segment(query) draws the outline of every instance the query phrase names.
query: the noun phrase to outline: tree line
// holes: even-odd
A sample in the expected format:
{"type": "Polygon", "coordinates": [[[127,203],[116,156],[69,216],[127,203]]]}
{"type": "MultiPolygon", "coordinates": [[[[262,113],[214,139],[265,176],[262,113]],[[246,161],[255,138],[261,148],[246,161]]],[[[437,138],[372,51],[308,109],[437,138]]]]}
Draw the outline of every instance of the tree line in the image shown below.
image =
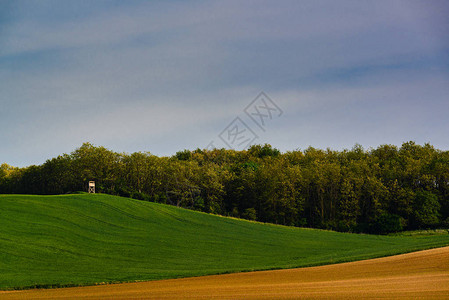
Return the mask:
{"type": "Polygon", "coordinates": [[[47,160],[44,164],[18,168],[3,163],[0,168],[0,193],[47,194],[60,194],[87,190],[87,182],[94,179],[98,191],[143,200],[169,204],[205,212],[285,225],[321,228],[349,232],[384,233],[400,231],[406,229],[449,227],[449,151],[441,151],[428,144],[418,145],[413,142],[408,142],[399,147],[392,145],[382,145],[375,149],[365,150],[358,144],[350,150],[337,151],[309,148],[303,151],[299,150],[282,153],[269,145],[255,145],[244,151],[220,149],[207,150],[181,151],[170,157],[159,157],[147,152],[119,153],[87,143],[70,153],[47,160]]]}

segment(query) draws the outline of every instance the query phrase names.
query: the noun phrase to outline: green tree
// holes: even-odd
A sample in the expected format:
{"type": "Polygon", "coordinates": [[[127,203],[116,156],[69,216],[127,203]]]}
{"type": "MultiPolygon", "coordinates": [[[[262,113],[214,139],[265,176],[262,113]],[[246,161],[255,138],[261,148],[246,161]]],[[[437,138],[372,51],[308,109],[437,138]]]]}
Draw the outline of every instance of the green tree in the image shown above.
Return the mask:
{"type": "Polygon", "coordinates": [[[420,191],[416,193],[415,201],[413,205],[414,211],[414,219],[416,227],[422,228],[433,227],[439,224],[439,220],[440,214],[439,215],[440,204],[436,195],[430,192],[426,191],[420,191]]]}
{"type": "Polygon", "coordinates": [[[340,200],[338,204],[338,223],[337,228],[341,231],[349,231],[353,229],[357,224],[357,220],[360,215],[359,199],[355,190],[354,183],[351,183],[351,179],[345,178],[342,183],[340,193],[340,200]]]}
{"type": "Polygon", "coordinates": [[[262,145],[252,145],[248,150],[249,155],[254,157],[261,158],[268,156],[275,157],[279,156],[280,155],[280,151],[278,149],[274,148],[269,144],[266,144],[262,145]]]}
{"type": "Polygon", "coordinates": [[[402,226],[401,217],[397,215],[385,213],[378,217],[376,221],[372,224],[370,228],[370,232],[376,234],[385,234],[397,232],[402,231],[403,227],[402,226]]]}
{"type": "Polygon", "coordinates": [[[74,170],[80,177],[84,184],[91,180],[96,181],[96,187],[99,192],[111,192],[115,191],[115,185],[117,181],[118,171],[120,170],[119,163],[121,159],[121,155],[102,147],[96,147],[89,143],[84,143],[81,147],[75,150],[71,155],[74,161],[73,162],[74,170]]]}

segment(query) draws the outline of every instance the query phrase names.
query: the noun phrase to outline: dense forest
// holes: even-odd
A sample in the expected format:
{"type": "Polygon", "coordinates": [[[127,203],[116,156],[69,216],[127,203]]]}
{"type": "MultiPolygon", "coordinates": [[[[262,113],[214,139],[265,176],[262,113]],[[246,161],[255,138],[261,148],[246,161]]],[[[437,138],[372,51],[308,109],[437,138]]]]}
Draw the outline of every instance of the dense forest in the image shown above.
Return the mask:
{"type": "Polygon", "coordinates": [[[89,180],[95,180],[98,192],[169,204],[205,212],[279,224],[329,229],[352,232],[385,233],[410,229],[444,227],[449,227],[449,151],[441,151],[428,144],[422,146],[408,141],[399,148],[393,145],[382,145],[375,149],[365,150],[358,144],[350,150],[336,151],[311,148],[283,153],[267,144],[253,146],[244,151],[220,149],[208,150],[181,151],[170,157],[159,157],[146,152],[118,153],[86,143],[71,153],[47,160],[43,165],[18,168],[3,164],[0,168],[0,193],[45,194],[58,194],[85,191],[89,180]]]}

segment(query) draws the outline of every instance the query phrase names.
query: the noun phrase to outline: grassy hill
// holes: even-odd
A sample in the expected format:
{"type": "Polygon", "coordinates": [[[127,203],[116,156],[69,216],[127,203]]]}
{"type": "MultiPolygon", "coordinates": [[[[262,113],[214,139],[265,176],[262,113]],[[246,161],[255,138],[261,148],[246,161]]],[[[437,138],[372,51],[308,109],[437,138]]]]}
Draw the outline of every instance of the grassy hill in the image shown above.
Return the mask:
{"type": "Polygon", "coordinates": [[[238,220],[185,210],[170,206],[99,194],[93,195],[81,194],[56,196],[0,195],[0,289],[80,285],[100,283],[159,279],[264,269],[300,267],[377,257],[440,246],[449,245],[449,235],[385,236],[360,235],[308,229],[293,228],[238,220]]]}

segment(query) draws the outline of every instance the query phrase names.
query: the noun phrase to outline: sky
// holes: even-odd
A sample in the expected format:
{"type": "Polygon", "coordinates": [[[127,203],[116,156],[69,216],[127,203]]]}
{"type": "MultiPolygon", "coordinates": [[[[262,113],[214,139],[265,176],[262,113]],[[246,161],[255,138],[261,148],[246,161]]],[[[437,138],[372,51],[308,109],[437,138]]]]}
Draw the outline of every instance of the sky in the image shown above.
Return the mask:
{"type": "Polygon", "coordinates": [[[384,144],[400,145],[404,142],[429,143],[442,150],[449,149],[449,1],[426,1],[319,1],[106,1],[74,0],[0,1],[0,162],[21,167],[42,163],[63,153],[69,153],[87,142],[119,152],[147,151],[159,156],[168,156],[184,149],[223,147],[241,150],[251,144],[268,143],[284,152],[312,147],[340,150],[359,144],[366,149],[384,144]]]}

